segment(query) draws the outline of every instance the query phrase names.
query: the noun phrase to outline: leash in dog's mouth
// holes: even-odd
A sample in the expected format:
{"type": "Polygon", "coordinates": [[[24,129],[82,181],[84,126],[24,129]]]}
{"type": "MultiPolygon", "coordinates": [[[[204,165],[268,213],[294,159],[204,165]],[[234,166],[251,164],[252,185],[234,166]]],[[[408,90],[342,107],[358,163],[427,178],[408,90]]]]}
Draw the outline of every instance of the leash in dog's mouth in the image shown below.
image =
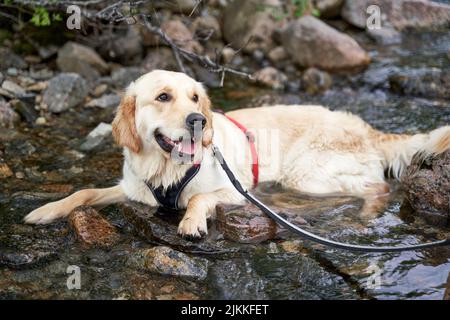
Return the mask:
{"type": "Polygon", "coordinates": [[[163,151],[170,153],[176,151],[180,155],[185,155],[193,157],[194,156],[195,148],[196,141],[192,138],[189,140],[184,141],[183,136],[182,136],[176,140],[173,140],[167,136],[162,133],[157,129],[154,134],[154,138],[163,151]]]}
{"type": "Polygon", "coordinates": [[[316,242],[320,244],[335,248],[360,252],[394,252],[409,251],[434,247],[437,247],[450,245],[450,238],[444,240],[414,245],[396,246],[364,246],[338,242],[321,237],[303,229],[291,223],[272,210],[246,190],[242,186],[233,173],[227,164],[223,156],[217,146],[212,145],[212,150],[215,158],[216,158],[229,179],[237,191],[253,204],[259,208],[264,213],[282,226],[301,237],[308,240],[316,242]]]}

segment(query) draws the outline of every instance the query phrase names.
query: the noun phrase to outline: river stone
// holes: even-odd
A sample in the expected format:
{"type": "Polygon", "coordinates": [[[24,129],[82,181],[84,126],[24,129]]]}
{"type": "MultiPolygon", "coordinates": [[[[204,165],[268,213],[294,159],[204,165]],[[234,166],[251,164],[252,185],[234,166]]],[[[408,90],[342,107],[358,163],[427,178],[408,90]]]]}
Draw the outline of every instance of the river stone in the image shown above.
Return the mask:
{"type": "Polygon", "coordinates": [[[11,107],[10,103],[7,102],[0,98],[0,128],[14,128],[14,125],[20,121],[20,117],[19,116],[11,107]]]}
{"type": "Polygon", "coordinates": [[[86,107],[90,107],[109,108],[116,107],[119,105],[120,101],[120,96],[119,96],[115,94],[105,94],[99,98],[91,100],[87,105],[86,103],[86,107]]]}
{"type": "Polygon", "coordinates": [[[442,154],[435,157],[426,158],[421,162],[417,156],[407,168],[401,179],[403,187],[405,191],[405,195],[412,208],[418,213],[425,218],[426,221],[434,225],[447,225],[450,220],[450,150],[442,154]]]}
{"type": "Polygon", "coordinates": [[[181,252],[172,249],[166,246],[159,246],[149,249],[139,250],[131,255],[128,261],[129,264],[150,272],[156,273],[168,276],[175,276],[191,278],[198,280],[203,280],[206,278],[209,264],[208,260],[200,258],[193,258],[181,252]]]}
{"type": "Polygon", "coordinates": [[[15,96],[19,96],[25,94],[26,92],[23,88],[14,82],[9,80],[4,80],[1,87],[5,90],[11,93],[15,96]]]}
{"type": "MultiPolygon", "coordinates": [[[[216,206],[218,230],[221,231],[226,239],[240,243],[249,243],[253,244],[260,243],[267,240],[284,237],[289,234],[287,230],[281,227],[273,220],[264,214],[255,206],[251,204],[243,205],[220,205],[216,206]]],[[[306,225],[307,223],[304,219],[294,212],[285,209],[274,207],[270,207],[274,210],[294,224],[301,225],[306,225]]]]}
{"type": "Polygon", "coordinates": [[[215,17],[211,15],[203,16],[198,17],[193,21],[190,29],[195,36],[201,38],[215,40],[222,40],[222,34],[219,22],[215,17]]]}
{"type": "Polygon", "coordinates": [[[167,9],[171,11],[171,12],[189,14],[193,13],[194,9],[198,9],[199,3],[201,1],[195,0],[173,0],[169,1],[165,0],[153,0],[151,5],[155,7],[153,8],[162,9],[167,9]]]}
{"type": "Polygon", "coordinates": [[[220,255],[228,253],[234,253],[241,249],[240,247],[218,240],[214,234],[213,230],[209,230],[206,238],[194,241],[190,241],[179,236],[177,233],[178,224],[184,213],[176,214],[167,214],[161,215],[157,213],[157,208],[153,208],[143,204],[129,201],[118,205],[119,208],[136,233],[150,243],[166,245],[181,251],[191,253],[197,253],[215,255],[220,255]]]}
{"type": "Polygon", "coordinates": [[[276,0],[249,0],[247,1],[233,1],[226,7],[223,16],[223,32],[225,40],[230,43],[233,48],[238,49],[242,48],[246,53],[252,53],[256,50],[261,50],[267,54],[275,45],[272,36],[278,25],[281,25],[281,20],[278,24],[272,12],[283,9],[280,1],[276,0]]]}
{"type": "Polygon", "coordinates": [[[340,12],[345,0],[313,0],[313,4],[316,9],[320,12],[320,17],[323,18],[334,18],[339,16],[340,12]]]}
{"type": "Polygon", "coordinates": [[[80,149],[83,151],[89,151],[94,149],[99,146],[104,142],[110,137],[111,137],[112,129],[112,125],[110,124],[104,123],[102,122],[88,134],[83,143],[81,144],[80,149]]]}
{"type": "Polygon", "coordinates": [[[424,0],[347,0],[341,12],[342,17],[348,22],[353,25],[360,28],[366,28],[366,22],[368,18],[367,9],[370,5],[376,5],[380,7],[382,22],[382,26],[390,25],[398,30],[411,29],[425,29],[429,30],[444,29],[450,27],[450,5],[424,0]]]}
{"type": "Polygon", "coordinates": [[[105,74],[109,68],[107,64],[93,49],[77,43],[69,41],[58,51],[57,65],[62,72],[69,72],[78,73],[86,79],[92,81],[100,77],[101,74],[105,74]]]}
{"type": "Polygon", "coordinates": [[[391,89],[395,92],[405,95],[410,95],[431,98],[442,98],[446,99],[450,98],[450,69],[443,69],[445,70],[431,68],[429,69],[424,68],[420,69],[402,70],[389,76],[389,81],[391,89]]]}
{"type": "Polygon", "coordinates": [[[314,67],[325,70],[334,71],[352,71],[361,69],[367,66],[370,62],[370,57],[359,45],[356,41],[346,34],[342,33],[316,18],[312,16],[306,16],[290,22],[281,33],[281,40],[285,49],[294,61],[303,67],[314,67]]]}
{"type": "Polygon", "coordinates": [[[309,68],[303,73],[302,78],[302,85],[304,90],[308,93],[312,94],[316,94],[327,90],[331,87],[332,83],[332,79],[330,75],[326,72],[319,70],[315,68],[309,68]]]}
{"type": "Polygon", "coordinates": [[[114,227],[94,209],[88,206],[81,206],[74,209],[69,216],[69,222],[78,240],[86,247],[110,247],[117,243],[119,239],[119,235],[114,227]]]}
{"type": "Polygon", "coordinates": [[[11,49],[7,48],[0,48],[0,70],[6,70],[9,68],[13,68],[24,69],[28,67],[28,65],[26,61],[12,51],[11,49]]]}
{"type": "Polygon", "coordinates": [[[266,67],[260,70],[259,70],[253,74],[253,78],[255,79],[257,83],[262,85],[276,90],[283,89],[288,79],[286,75],[282,72],[273,67],[266,67]]]}
{"type": "Polygon", "coordinates": [[[58,113],[65,111],[82,103],[87,95],[89,90],[87,82],[79,75],[75,73],[62,73],[50,80],[48,86],[43,95],[43,101],[48,107],[51,112],[58,113]]]}
{"type": "Polygon", "coordinates": [[[134,81],[146,72],[142,69],[137,67],[124,67],[114,70],[111,75],[111,79],[116,88],[124,90],[130,83],[134,81]]]}
{"type": "Polygon", "coordinates": [[[13,174],[12,170],[10,168],[5,161],[1,158],[0,159],[0,179],[5,178],[11,177],[13,174]]]}
{"type": "Polygon", "coordinates": [[[143,69],[147,72],[149,72],[156,69],[176,71],[178,67],[172,51],[171,49],[164,47],[158,47],[150,49],[147,53],[147,56],[143,60],[141,64],[143,69]]]}

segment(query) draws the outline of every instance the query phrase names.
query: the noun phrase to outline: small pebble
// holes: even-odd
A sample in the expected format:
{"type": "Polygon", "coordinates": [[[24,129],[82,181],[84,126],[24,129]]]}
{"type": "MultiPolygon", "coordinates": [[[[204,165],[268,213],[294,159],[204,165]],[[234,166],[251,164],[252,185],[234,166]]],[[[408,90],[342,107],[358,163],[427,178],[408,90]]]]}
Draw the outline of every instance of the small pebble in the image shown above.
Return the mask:
{"type": "Polygon", "coordinates": [[[47,121],[45,117],[38,117],[35,122],[37,126],[38,125],[43,125],[47,123],[47,121]]]}

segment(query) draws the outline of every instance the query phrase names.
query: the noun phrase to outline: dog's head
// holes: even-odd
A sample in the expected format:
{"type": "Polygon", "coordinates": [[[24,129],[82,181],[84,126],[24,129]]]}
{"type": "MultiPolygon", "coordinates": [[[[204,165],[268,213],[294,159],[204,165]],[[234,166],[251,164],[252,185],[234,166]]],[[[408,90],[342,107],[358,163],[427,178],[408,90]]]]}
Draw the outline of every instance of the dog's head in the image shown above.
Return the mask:
{"type": "Polygon", "coordinates": [[[159,70],[155,70],[140,77],[129,86],[121,102],[113,123],[113,135],[117,143],[135,153],[140,153],[143,149],[152,151],[155,149],[168,159],[173,155],[186,155],[192,158],[195,152],[212,143],[212,117],[210,107],[210,101],[203,86],[197,81],[182,73],[159,70]]]}

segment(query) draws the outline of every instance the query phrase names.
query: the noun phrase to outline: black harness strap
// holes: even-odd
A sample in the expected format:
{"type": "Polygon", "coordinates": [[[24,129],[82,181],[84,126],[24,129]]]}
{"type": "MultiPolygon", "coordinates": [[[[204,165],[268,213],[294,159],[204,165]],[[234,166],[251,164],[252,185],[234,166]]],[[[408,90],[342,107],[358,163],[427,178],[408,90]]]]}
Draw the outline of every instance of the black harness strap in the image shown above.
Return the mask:
{"type": "Polygon", "coordinates": [[[162,209],[169,211],[175,211],[179,210],[178,203],[179,198],[182,192],[186,186],[195,176],[199,172],[200,168],[200,164],[198,164],[193,166],[187,171],[185,176],[176,184],[172,185],[165,190],[162,185],[155,189],[148,181],[146,184],[152,193],[162,209]]]}

